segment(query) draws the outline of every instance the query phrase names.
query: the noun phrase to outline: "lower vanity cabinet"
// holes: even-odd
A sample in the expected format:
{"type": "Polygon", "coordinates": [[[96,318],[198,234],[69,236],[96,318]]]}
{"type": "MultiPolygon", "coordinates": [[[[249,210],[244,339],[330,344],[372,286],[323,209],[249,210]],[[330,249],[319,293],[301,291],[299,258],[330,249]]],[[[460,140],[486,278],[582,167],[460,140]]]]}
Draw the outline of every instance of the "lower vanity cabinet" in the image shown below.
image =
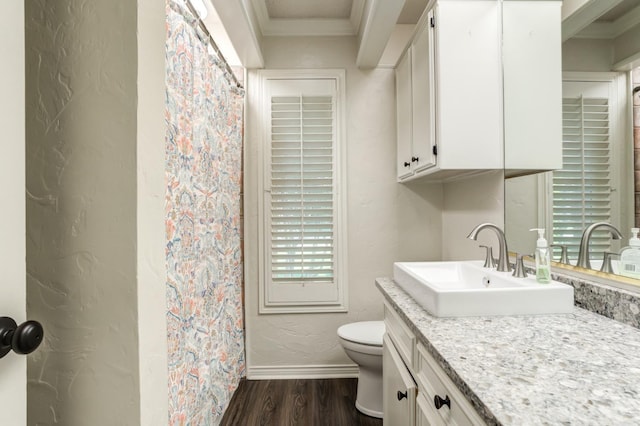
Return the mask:
{"type": "Polygon", "coordinates": [[[383,339],[383,419],[384,425],[415,425],[415,410],[417,387],[412,377],[406,367],[402,359],[386,334],[383,339]]]}
{"type": "Polygon", "coordinates": [[[459,426],[468,425],[481,425],[485,424],[468,401],[422,344],[418,343],[416,347],[417,353],[414,377],[418,385],[420,395],[428,402],[419,404],[425,418],[430,419],[429,424],[455,425],[459,426]]]}
{"type": "Polygon", "coordinates": [[[385,426],[403,426],[452,425],[457,426],[474,425],[474,426],[486,424],[424,346],[418,342],[412,332],[390,305],[386,303],[384,308],[386,333],[383,340],[383,404],[385,426]]]}

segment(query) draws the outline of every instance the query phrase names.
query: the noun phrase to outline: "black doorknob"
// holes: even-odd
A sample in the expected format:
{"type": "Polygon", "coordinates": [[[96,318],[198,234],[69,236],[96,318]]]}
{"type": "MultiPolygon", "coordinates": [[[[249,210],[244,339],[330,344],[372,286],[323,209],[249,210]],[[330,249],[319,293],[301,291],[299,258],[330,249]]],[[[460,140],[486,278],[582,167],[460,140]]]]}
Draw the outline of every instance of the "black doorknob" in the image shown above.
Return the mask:
{"type": "Polygon", "coordinates": [[[26,321],[19,325],[10,317],[0,317],[0,359],[12,350],[18,354],[28,354],[34,351],[39,346],[43,339],[44,334],[42,325],[36,321],[26,321]]]}

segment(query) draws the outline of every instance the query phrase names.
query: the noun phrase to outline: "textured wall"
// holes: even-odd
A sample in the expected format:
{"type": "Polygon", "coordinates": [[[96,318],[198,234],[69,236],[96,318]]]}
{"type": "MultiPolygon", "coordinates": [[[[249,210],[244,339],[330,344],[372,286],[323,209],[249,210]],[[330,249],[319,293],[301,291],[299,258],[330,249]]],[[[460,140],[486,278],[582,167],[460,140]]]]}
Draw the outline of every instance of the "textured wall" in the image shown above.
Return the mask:
{"type": "MultiPolygon", "coordinates": [[[[250,127],[246,138],[245,213],[247,350],[248,372],[273,369],[285,370],[289,367],[340,367],[353,365],[338,342],[336,331],[341,324],[361,320],[382,319],[382,297],[375,287],[375,277],[391,275],[393,261],[436,260],[441,256],[441,185],[396,184],[395,158],[396,154],[395,99],[394,69],[359,70],[355,64],[357,45],[354,37],[340,37],[274,38],[263,39],[266,68],[346,68],[346,107],[348,250],[348,281],[349,313],[258,315],[257,223],[257,189],[260,132],[250,127]]],[[[247,125],[258,113],[249,86],[247,125]]],[[[255,74],[249,73],[248,86],[256,83],[255,74]]]]}
{"type": "Polygon", "coordinates": [[[562,71],[596,71],[609,72],[611,69],[613,54],[613,44],[611,40],[581,39],[570,39],[562,44],[562,71]]]}
{"type": "Polygon", "coordinates": [[[466,237],[476,225],[485,222],[492,222],[504,230],[504,181],[502,171],[494,171],[470,178],[444,184],[443,215],[442,223],[443,243],[442,255],[444,260],[461,260],[484,259],[484,249],[478,247],[479,244],[494,246],[494,256],[498,256],[497,238],[493,232],[489,230],[482,231],[478,237],[478,241],[469,240],[466,237]]]}
{"type": "Polygon", "coordinates": [[[139,421],[139,394],[136,305],[136,62],[136,1],[69,0],[65,2],[34,0],[26,2],[27,124],[27,281],[28,313],[42,321],[46,329],[46,337],[42,348],[29,358],[28,424],[49,425],[136,425],[139,421]]]}
{"type": "Polygon", "coordinates": [[[242,90],[230,85],[221,68],[219,61],[196,35],[190,15],[179,5],[183,2],[169,0],[167,7],[166,73],[167,91],[166,180],[167,285],[169,360],[169,424],[213,425],[218,423],[244,371],[244,355],[242,299],[242,266],[240,210],[242,143],[242,90]]]}

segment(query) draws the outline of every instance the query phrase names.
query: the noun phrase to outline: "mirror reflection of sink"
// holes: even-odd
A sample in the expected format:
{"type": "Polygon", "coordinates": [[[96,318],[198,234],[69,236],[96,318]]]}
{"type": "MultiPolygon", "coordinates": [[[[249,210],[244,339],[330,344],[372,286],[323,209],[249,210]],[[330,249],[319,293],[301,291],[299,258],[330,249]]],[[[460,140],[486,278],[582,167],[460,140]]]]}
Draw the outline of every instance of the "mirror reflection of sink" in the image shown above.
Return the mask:
{"type": "Polygon", "coordinates": [[[394,281],[428,312],[437,317],[481,316],[488,315],[515,315],[572,313],[574,303],[574,287],[555,281],[547,284],[539,284],[533,275],[523,278],[512,277],[510,272],[500,272],[482,267],[483,261],[453,261],[449,262],[394,262],[394,281]]]}

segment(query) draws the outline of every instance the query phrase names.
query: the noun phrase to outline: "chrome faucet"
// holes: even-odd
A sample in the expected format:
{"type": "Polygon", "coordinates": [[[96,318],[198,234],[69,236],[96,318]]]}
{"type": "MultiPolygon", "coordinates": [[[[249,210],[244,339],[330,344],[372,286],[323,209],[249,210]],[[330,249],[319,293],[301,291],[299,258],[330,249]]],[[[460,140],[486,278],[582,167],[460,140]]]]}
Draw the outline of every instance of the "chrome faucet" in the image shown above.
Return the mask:
{"type": "Polygon", "coordinates": [[[607,228],[611,232],[613,239],[617,240],[622,239],[622,235],[616,227],[606,222],[596,222],[587,227],[583,232],[580,244],[577,266],[584,268],[591,269],[589,245],[592,233],[599,228],[607,228]]]}
{"type": "Polygon", "coordinates": [[[486,228],[492,229],[496,234],[499,244],[499,255],[497,265],[497,271],[504,272],[510,272],[511,268],[509,262],[507,245],[505,236],[503,231],[499,227],[494,224],[490,223],[483,223],[476,226],[470,233],[467,237],[468,238],[473,240],[477,240],[477,236],[479,232],[486,228]]]}

